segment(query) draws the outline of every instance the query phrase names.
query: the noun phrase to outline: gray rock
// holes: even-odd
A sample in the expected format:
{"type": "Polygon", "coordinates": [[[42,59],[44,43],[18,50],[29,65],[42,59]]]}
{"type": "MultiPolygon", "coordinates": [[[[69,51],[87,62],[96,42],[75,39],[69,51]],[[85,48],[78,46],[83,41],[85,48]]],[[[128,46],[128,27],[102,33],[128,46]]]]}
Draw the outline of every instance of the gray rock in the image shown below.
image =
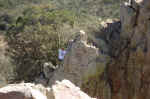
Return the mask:
{"type": "Polygon", "coordinates": [[[81,89],[77,87],[69,81],[68,80],[64,80],[60,82],[57,81],[53,86],[52,84],[52,88],[47,88],[41,85],[36,85],[29,83],[25,83],[9,85],[0,89],[0,99],[95,99],[97,98],[92,98],[90,97],[86,94],[80,90],[81,89]]]}
{"type": "Polygon", "coordinates": [[[121,6],[120,11],[120,16],[122,27],[122,32],[124,32],[124,33],[123,37],[124,36],[128,36],[131,37],[132,33],[131,34],[132,31],[133,26],[134,27],[136,20],[135,22],[136,18],[136,13],[134,9],[130,7],[127,3],[123,3],[121,6]],[[125,33],[129,33],[127,34],[125,34],[125,33]]]}

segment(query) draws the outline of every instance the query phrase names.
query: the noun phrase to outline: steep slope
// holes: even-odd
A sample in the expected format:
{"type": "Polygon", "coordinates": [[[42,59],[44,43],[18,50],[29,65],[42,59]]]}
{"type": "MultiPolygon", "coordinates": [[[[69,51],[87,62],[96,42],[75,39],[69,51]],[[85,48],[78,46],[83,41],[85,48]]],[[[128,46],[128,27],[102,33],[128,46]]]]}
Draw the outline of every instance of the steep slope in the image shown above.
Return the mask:
{"type": "MultiPolygon", "coordinates": [[[[87,0],[31,0],[0,0],[0,30],[7,39],[8,44],[9,48],[7,51],[8,56],[10,59],[13,66],[16,67],[15,74],[17,74],[17,80],[33,81],[35,78],[35,76],[39,76],[42,71],[43,66],[44,62],[50,61],[55,65],[59,64],[57,57],[57,52],[58,48],[62,47],[66,47],[68,40],[73,38],[80,29],[84,29],[86,31],[90,31],[92,35],[92,31],[96,29],[100,26],[100,22],[108,18],[112,18],[119,17],[119,11],[118,7],[120,2],[117,0],[114,2],[111,0],[93,0],[95,1],[87,0]]],[[[6,64],[5,63],[6,67],[10,64],[6,64]]]]}
{"type": "MultiPolygon", "coordinates": [[[[99,99],[149,99],[149,69],[150,64],[149,63],[149,35],[150,29],[149,31],[150,24],[149,20],[150,16],[149,12],[150,4],[149,6],[150,0],[131,0],[133,1],[129,3],[125,3],[121,5],[120,16],[121,14],[121,30],[120,37],[118,34],[117,38],[113,38],[117,36],[112,31],[111,35],[102,36],[106,38],[105,41],[108,41],[109,47],[110,45],[113,47],[110,47],[111,52],[110,57],[111,55],[111,60],[107,66],[106,72],[104,74],[106,75],[106,79],[103,79],[98,82],[94,89],[93,85],[92,88],[88,87],[88,88],[85,86],[84,90],[88,92],[89,94],[94,95],[96,94],[90,94],[93,90],[97,93],[98,92],[99,94],[99,99]],[[105,90],[98,91],[97,87],[101,89],[105,88],[107,84],[109,84],[110,92],[109,92],[105,90]],[[99,85],[101,81],[106,81],[103,85],[99,85]],[[105,96],[110,96],[106,98],[105,97],[105,96]],[[102,95],[100,95],[101,92],[102,95]]],[[[93,82],[90,79],[87,85],[93,82]]],[[[94,80],[93,83],[95,83],[94,80]]]]}
{"type": "Polygon", "coordinates": [[[50,0],[54,3],[53,4],[57,5],[58,8],[62,8],[69,9],[78,13],[79,14],[83,15],[87,14],[91,16],[92,14],[92,16],[96,16],[104,18],[104,17],[111,18],[118,18],[119,16],[119,9],[116,8],[118,8],[120,4],[120,0],[114,0],[116,1],[110,0],[50,0]]]}
{"type": "MultiPolygon", "coordinates": [[[[97,43],[99,47],[99,53],[98,54],[96,48],[88,46],[93,49],[95,49],[95,54],[87,56],[86,52],[90,53],[92,51],[90,50],[87,51],[88,47],[86,49],[86,41],[84,41],[86,37],[81,35],[80,39],[75,40],[68,55],[65,58],[63,69],[58,69],[57,73],[59,76],[60,71],[67,75],[63,78],[70,78],[73,82],[81,87],[84,91],[90,95],[98,98],[99,99],[149,99],[150,95],[150,82],[149,78],[150,74],[150,65],[149,58],[150,60],[149,52],[150,54],[149,47],[150,40],[149,36],[150,32],[149,26],[150,28],[150,15],[149,11],[150,7],[150,0],[133,0],[127,3],[123,3],[120,10],[121,22],[110,23],[106,23],[106,27],[100,32],[102,33],[97,34],[101,42],[97,43]],[[100,61],[104,59],[104,55],[109,56],[109,60],[100,61]],[[94,57],[97,57],[96,61],[89,59],[94,57]],[[103,48],[107,49],[109,49],[105,52],[103,48]],[[103,62],[106,64],[97,64],[103,62]],[[102,44],[104,47],[100,48],[102,44]]],[[[95,42],[93,42],[93,45],[95,45],[95,42]]],[[[58,77],[55,74],[54,77],[58,77]]],[[[63,79],[62,77],[57,79],[63,79]]]]}

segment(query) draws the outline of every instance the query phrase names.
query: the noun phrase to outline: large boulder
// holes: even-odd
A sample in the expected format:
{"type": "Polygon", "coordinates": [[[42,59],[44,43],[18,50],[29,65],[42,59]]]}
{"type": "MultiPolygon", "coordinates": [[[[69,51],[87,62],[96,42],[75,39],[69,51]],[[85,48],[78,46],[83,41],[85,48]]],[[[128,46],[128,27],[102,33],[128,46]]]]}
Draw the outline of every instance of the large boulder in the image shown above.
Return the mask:
{"type": "Polygon", "coordinates": [[[0,89],[0,99],[95,99],[90,97],[89,96],[80,90],[81,89],[77,87],[69,81],[67,80],[63,80],[62,82],[58,82],[58,80],[53,86],[52,84],[52,88],[47,88],[41,85],[35,85],[30,83],[26,83],[16,84],[9,85],[0,89]]]}

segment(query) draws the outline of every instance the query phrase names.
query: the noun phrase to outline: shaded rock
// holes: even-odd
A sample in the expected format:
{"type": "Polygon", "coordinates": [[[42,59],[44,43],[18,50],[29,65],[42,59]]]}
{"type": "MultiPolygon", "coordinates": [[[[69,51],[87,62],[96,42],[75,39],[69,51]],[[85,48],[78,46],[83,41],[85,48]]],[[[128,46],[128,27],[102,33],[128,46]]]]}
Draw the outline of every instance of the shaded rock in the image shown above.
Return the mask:
{"type": "Polygon", "coordinates": [[[150,16],[150,0],[130,0],[130,3],[125,3],[122,5],[120,10],[121,14],[121,25],[117,26],[121,28],[121,32],[119,28],[114,29],[116,24],[108,24],[104,33],[99,36],[105,43],[108,48],[108,54],[102,54],[98,49],[93,46],[89,46],[86,41],[87,37],[80,34],[72,44],[70,50],[66,56],[64,61],[64,65],[55,72],[49,84],[52,84],[56,80],[60,80],[66,78],[70,80],[83,89],[87,93],[92,96],[94,96],[100,99],[149,99],[150,95],[150,78],[149,80],[150,72],[150,61],[149,63],[150,55],[150,16]]]}
{"type": "Polygon", "coordinates": [[[35,78],[35,83],[39,83],[45,85],[46,86],[47,85],[49,80],[50,80],[53,75],[54,71],[55,70],[59,67],[58,66],[54,66],[51,62],[45,62],[43,66],[43,70],[39,75],[39,76],[35,78]]]}
{"type": "Polygon", "coordinates": [[[0,30],[5,31],[3,30],[7,30],[7,28],[6,23],[1,23],[0,26],[0,30]]]}
{"type": "Polygon", "coordinates": [[[100,40],[99,41],[97,45],[99,45],[100,52],[101,50],[103,54],[104,51],[104,55],[105,54],[112,58],[116,57],[120,54],[120,50],[116,50],[121,48],[119,47],[123,47],[119,45],[124,45],[121,38],[120,39],[121,27],[121,22],[119,20],[115,20],[112,22],[106,23],[107,25],[107,27],[104,27],[98,32],[95,33],[100,35],[95,35],[96,39],[100,40]]]}
{"type": "Polygon", "coordinates": [[[45,77],[49,79],[52,77],[54,71],[57,67],[58,66],[54,66],[51,62],[46,62],[45,64],[44,62],[43,70],[45,77]]]}
{"type": "Polygon", "coordinates": [[[131,37],[132,28],[133,28],[136,23],[135,19],[136,21],[136,11],[132,8],[126,3],[124,3],[121,5],[120,12],[120,16],[122,28],[122,32],[125,32],[123,33],[124,35],[122,35],[126,37],[127,36],[131,37]],[[125,33],[129,33],[127,34],[125,35],[125,33]]]}
{"type": "Polygon", "coordinates": [[[124,43],[125,44],[119,45],[123,47],[119,47],[116,51],[120,50],[119,55],[118,57],[114,58],[112,62],[108,65],[108,78],[109,84],[111,88],[111,99],[119,99],[123,98],[128,99],[147,99],[150,97],[149,94],[150,90],[149,89],[149,77],[148,79],[149,72],[149,68],[150,62],[148,61],[149,59],[149,44],[150,40],[149,36],[150,31],[149,27],[150,27],[149,17],[150,19],[149,7],[150,1],[148,0],[134,0],[136,1],[133,1],[138,3],[139,7],[135,12],[127,13],[123,12],[125,8],[129,9],[133,9],[135,7],[131,4],[130,6],[126,5],[121,10],[122,14],[121,16],[122,28],[121,37],[120,37],[124,43]],[[120,48],[124,48],[121,51],[120,48]]]}
{"type": "Polygon", "coordinates": [[[138,11],[140,6],[142,2],[142,0],[131,0],[131,7],[137,11],[138,11]]]}
{"type": "Polygon", "coordinates": [[[42,77],[38,77],[34,79],[36,80],[34,82],[38,84],[41,84],[46,86],[48,82],[48,79],[42,78],[44,77],[40,78],[42,77]]]}

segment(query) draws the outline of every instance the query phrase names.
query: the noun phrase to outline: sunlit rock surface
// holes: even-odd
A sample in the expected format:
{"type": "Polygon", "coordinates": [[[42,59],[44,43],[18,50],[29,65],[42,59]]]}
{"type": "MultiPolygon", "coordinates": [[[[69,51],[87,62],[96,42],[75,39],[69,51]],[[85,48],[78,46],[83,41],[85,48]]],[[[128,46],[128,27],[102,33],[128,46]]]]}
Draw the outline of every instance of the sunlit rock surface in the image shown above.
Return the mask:
{"type": "Polygon", "coordinates": [[[95,99],[97,98],[92,98],[88,96],[88,95],[81,91],[79,87],[77,87],[69,81],[68,80],[64,80],[60,82],[57,81],[53,86],[52,84],[52,88],[47,88],[41,85],[35,85],[30,83],[26,83],[16,84],[9,85],[0,89],[0,99],[95,99]]]}

